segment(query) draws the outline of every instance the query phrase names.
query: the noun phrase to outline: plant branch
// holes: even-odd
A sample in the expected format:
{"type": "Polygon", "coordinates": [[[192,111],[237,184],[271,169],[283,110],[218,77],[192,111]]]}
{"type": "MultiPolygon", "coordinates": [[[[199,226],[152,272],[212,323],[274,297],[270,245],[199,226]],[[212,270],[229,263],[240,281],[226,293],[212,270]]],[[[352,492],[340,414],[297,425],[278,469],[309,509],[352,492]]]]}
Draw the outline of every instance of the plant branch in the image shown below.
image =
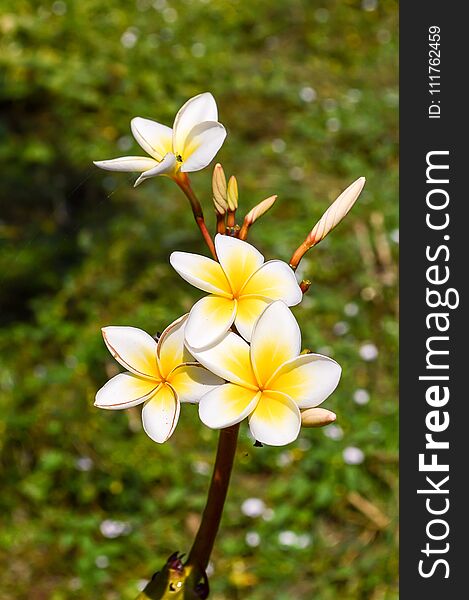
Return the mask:
{"type": "Polygon", "coordinates": [[[210,251],[215,260],[217,260],[216,252],[213,240],[206,226],[201,205],[192,188],[188,177],[186,173],[178,173],[178,175],[173,178],[189,200],[195,220],[210,251]]]}
{"type": "Polygon", "coordinates": [[[217,452],[213,473],[208,494],[207,502],[203,513],[201,522],[186,564],[192,565],[202,572],[206,570],[219,527],[227,494],[231,474],[236,451],[239,428],[239,424],[220,430],[217,452]]]}

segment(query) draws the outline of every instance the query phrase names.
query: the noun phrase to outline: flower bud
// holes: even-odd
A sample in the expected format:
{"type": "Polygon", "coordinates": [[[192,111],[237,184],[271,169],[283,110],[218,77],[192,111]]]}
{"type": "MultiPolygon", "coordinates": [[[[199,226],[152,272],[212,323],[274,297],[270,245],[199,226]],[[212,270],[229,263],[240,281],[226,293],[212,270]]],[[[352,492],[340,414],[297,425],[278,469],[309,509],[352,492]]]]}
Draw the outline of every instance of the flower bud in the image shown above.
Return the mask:
{"type": "Polygon", "coordinates": [[[244,239],[247,237],[248,231],[251,225],[271,208],[277,199],[277,195],[273,195],[262,201],[258,204],[245,216],[243,224],[241,231],[239,235],[240,239],[244,239]]]}
{"type": "Polygon", "coordinates": [[[212,180],[213,202],[215,207],[215,211],[220,215],[224,215],[228,209],[227,196],[227,187],[225,174],[222,165],[218,163],[215,166],[213,173],[212,180]]]}
{"type": "Polygon", "coordinates": [[[313,427],[321,427],[330,424],[336,420],[336,414],[333,412],[326,409],[318,408],[313,408],[305,410],[301,414],[302,426],[310,428],[313,427]]]}
{"type": "Polygon", "coordinates": [[[366,180],[364,177],[360,177],[347,188],[343,191],[330,207],[326,211],[305,240],[305,244],[309,249],[321,241],[335,228],[351,209],[358,198],[365,184],[366,180]]]}
{"type": "Polygon", "coordinates": [[[235,176],[231,176],[228,182],[227,193],[227,199],[228,207],[230,211],[235,211],[238,207],[238,186],[237,181],[235,176]]]}
{"type": "Polygon", "coordinates": [[[273,205],[277,199],[277,195],[274,195],[262,201],[257,205],[247,214],[245,218],[245,222],[250,226],[260,217],[268,211],[273,205]]]}

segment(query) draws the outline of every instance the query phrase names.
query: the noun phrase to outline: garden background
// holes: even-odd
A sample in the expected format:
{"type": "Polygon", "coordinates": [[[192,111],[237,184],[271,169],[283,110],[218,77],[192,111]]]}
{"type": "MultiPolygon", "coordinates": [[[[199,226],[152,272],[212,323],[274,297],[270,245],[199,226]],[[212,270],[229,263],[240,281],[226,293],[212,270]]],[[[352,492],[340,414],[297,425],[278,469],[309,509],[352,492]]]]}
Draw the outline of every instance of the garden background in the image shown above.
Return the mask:
{"type": "MultiPolygon", "coordinates": [[[[336,195],[358,176],[367,176],[367,187],[347,220],[303,260],[300,275],[312,280],[311,289],[295,313],[302,326],[304,346],[334,357],[345,369],[338,391],[323,405],[339,414],[335,426],[303,431],[297,442],[285,448],[254,447],[244,424],[227,505],[211,566],[213,600],[253,599],[390,600],[397,598],[397,309],[396,260],[398,249],[397,180],[397,2],[393,0],[131,0],[62,0],[50,1],[2,0],[0,18],[0,156],[2,167],[0,226],[0,439],[1,457],[0,600],[130,599],[173,550],[189,548],[205,498],[217,434],[199,423],[195,407],[186,406],[173,438],[161,447],[142,433],[138,408],[115,413],[93,408],[94,393],[117,369],[101,339],[100,326],[130,324],[154,333],[189,309],[198,294],[171,269],[167,258],[173,249],[206,253],[184,196],[171,181],[158,177],[133,190],[134,175],[100,172],[90,161],[128,154],[143,154],[130,135],[129,120],[138,114],[171,125],[176,110],[190,97],[205,90],[213,92],[229,135],[217,158],[239,180],[241,215],[271,193],[280,195],[275,207],[253,228],[250,238],[268,258],[287,259],[336,195]]],[[[191,177],[213,228],[210,186],[211,168],[191,177]]]]}

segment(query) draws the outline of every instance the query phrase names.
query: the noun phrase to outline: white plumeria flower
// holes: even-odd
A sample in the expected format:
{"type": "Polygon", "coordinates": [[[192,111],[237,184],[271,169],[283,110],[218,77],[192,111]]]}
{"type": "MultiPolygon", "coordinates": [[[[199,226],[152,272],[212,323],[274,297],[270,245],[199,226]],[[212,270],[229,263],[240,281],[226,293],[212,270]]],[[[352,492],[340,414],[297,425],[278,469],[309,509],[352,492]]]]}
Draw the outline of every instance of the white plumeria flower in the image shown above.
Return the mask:
{"type": "Polygon", "coordinates": [[[206,393],[224,382],[195,361],[184,346],[184,327],[187,320],[186,314],[167,327],[157,342],[149,334],[138,328],[122,326],[110,326],[102,329],[104,340],[109,350],[116,360],[129,371],[114,376],[96,393],[95,406],[106,409],[125,409],[143,403],[142,418],[144,430],[152,440],[162,443],[170,437],[177,423],[180,410],[180,402],[196,403],[206,393]]]}
{"type": "Polygon", "coordinates": [[[203,349],[219,341],[234,323],[237,330],[246,340],[250,340],[254,324],[261,313],[272,301],[281,300],[290,307],[302,302],[302,293],[293,271],[286,262],[278,260],[264,261],[264,257],[255,247],[239,239],[218,234],[215,238],[215,247],[219,262],[203,256],[182,252],[173,252],[170,257],[171,264],[181,277],[196,287],[211,294],[197,301],[190,312],[186,328],[186,342],[193,349],[203,349]]]}
{"type": "Polygon", "coordinates": [[[145,179],[159,175],[176,176],[178,172],[193,172],[205,168],[213,159],[222,145],[226,136],[226,131],[223,125],[218,122],[218,110],[215,100],[211,94],[206,92],[189,99],[177,113],[172,129],[155,121],[139,117],[132,119],[131,124],[132,133],[139,144],[151,157],[129,156],[101,161],[94,161],[95,165],[105,170],[142,173],[135,183],[135,187],[145,179]]]}
{"type": "Polygon", "coordinates": [[[292,313],[283,302],[277,301],[270,304],[261,315],[254,328],[250,347],[241,337],[229,331],[217,345],[201,351],[191,350],[197,360],[211,371],[229,382],[206,394],[201,400],[199,406],[200,417],[204,424],[215,429],[231,426],[248,417],[250,430],[256,440],[274,446],[282,446],[295,440],[298,436],[301,424],[300,410],[318,406],[335,390],[341,376],[341,368],[333,359],[317,354],[300,355],[301,337],[299,327],[292,313]]]}

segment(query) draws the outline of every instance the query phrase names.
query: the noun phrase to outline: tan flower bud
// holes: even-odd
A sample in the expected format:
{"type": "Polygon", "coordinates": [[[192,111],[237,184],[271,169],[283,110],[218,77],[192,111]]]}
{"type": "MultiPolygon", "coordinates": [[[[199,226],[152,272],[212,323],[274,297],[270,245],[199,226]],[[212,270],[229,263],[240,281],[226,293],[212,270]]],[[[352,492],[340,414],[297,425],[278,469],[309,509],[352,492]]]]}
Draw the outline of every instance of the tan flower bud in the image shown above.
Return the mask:
{"type": "Polygon", "coordinates": [[[305,240],[307,246],[310,248],[321,241],[335,228],[351,209],[358,198],[365,184],[366,180],[364,177],[360,177],[342,192],[330,207],[326,211],[305,240]]]}
{"type": "Polygon", "coordinates": [[[240,239],[244,239],[247,237],[248,231],[250,227],[255,221],[269,210],[273,205],[277,199],[277,195],[273,195],[262,201],[258,204],[245,216],[242,228],[239,235],[240,239]]]}
{"type": "Polygon", "coordinates": [[[257,205],[247,214],[245,218],[245,222],[250,226],[260,217],[268,211],[273,205],[277,199],[277,195],[274,195],[262,201],[257,205]]]}
{"type": "Polygon", "coordinates": [[[320,427],[328,425],[336,420],[336,414],[333,412],[326,409],[318,408],[313,408],[305,410],[301,414],[302,426],[311,428],[312,427],[320,427]]]}
{"type": "Polygon", "coordinates": [[[227,196],[227,187],[225,174],[222,165],[218,163],[215,166],[213,173],[212,180],[213,202],[215,207],[215,211],[220,215],[224,215],[228,209],[227,196]]]}
{"type": "Polygon", "coordinates": [[[238,186],[237,181],[235,176],[231,176],[228,182],[227,193],[227,199],[228,207],[230,211],[235,211],[238,207],[238,186]]]}

